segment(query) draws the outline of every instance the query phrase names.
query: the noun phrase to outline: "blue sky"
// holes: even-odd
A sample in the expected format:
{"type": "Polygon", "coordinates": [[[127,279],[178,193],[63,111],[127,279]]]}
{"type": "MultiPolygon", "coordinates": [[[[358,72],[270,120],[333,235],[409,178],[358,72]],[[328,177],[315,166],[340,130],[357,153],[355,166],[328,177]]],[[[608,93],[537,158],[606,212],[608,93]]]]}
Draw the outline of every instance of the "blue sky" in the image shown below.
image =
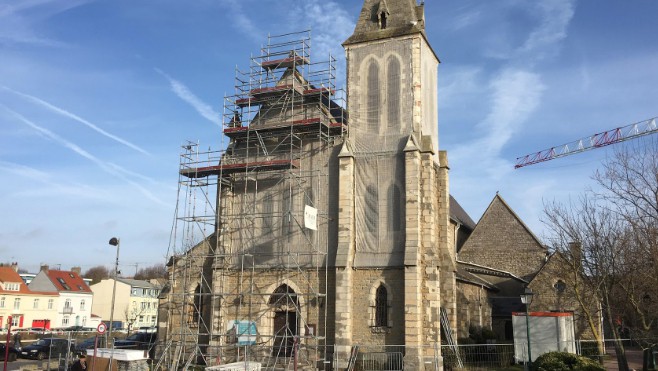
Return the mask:
{"type": "MultiPolygon", "coordinates": [[[[234,89],[234,67],[248,68],[250,58],[271,35],[312,28],[313,56],[324,59],[326,55],[344,56],[340,43],[350,35],[362,4],[361,0],[97,0],[0,0],[0,261],[15,261],[32,272],[43,262],[66,269],[79,264],[84,269],[101,264],[112,266],[115,250],[106,242],[113,236],[121,237],[121,268],[127,275],[137,268],[165,261],[176,204],[180,146],[189,140],[217,149],[225,145],[219,124],[223,96],[234,89]]],[[[655,16],[658,12],[657,0],[614,1],[430,0],[426,2],[427,37],[443,63],[439,66],[439,146],[449,152],[451,192],[476,221],[498,191],[537,235],[544,234],[540,219],[544,201],[569,199],[593,184],[589,177],[612,150],[603,149],[517,170],[512,169],[518,156],[658,115],[658,48],[655,16]]]]}

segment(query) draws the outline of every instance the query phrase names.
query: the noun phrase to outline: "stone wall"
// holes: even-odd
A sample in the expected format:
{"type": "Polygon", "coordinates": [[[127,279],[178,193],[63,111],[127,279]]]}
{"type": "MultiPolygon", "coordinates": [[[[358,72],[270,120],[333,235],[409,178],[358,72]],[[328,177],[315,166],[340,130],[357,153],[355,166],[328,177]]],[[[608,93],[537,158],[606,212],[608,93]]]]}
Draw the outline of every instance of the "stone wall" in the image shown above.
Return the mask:
{"type": "Polygon", "coordinates": [[[546,250],[536,238],[509,207],[500,196],[496,195],[470,237],[466,242],[460,252],[458,259],[465,262],[469,262],[509,272],[519,277],[529,279],[539,270],[544,261],[546,250]]]}

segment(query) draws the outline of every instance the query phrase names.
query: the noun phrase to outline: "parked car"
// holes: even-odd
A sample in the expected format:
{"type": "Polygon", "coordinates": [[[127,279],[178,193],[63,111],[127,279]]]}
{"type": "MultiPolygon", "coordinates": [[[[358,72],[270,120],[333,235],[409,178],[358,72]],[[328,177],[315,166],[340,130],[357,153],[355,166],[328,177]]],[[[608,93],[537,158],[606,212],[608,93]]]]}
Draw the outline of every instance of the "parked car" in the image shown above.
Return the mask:
{"type": "MultiPolygon", "coordinates": [[[[83,340],[76,343],[74,347],[76,354],[86,354],[86,350],[93,349],[96,341],[96,337],[92,337],[83,340]]],[[[97,348],[101,348],[105,347],[105,336],[99,336],[97,340],[97,348]]]]}
{"type": "Polygon", "coordinates": [[[65,358],[74,352],[73,344],[68,339],[54,338],[43,338],[29,345],[22,347],[20,354],[20,358],[28,358],[41,360],[47,358],[52,359],[65,358]]]}
{"type": "Polygon", "coordinates": [[[149,356],[152,360],[154,353],[154,346],[157,339],[157,333],[138,332],[128,336],[125,340],[120,340],[114,339],[114,347],[118,349],[126,349],[145,350],[149,350],[149,356]]]}
{"type": "MultiPolygon", "coordinates": [[[[9,351],[7,361],[12,362],[17,360],[19,353],[13,346],[9,346],[9,351]]],[[[4,361],[6,349],[4,344],[0,344],[0,361],[4,361]]]]}
{"type": "Polygon", "coordinates": [[[138,328],[137,332],[142,333],[153,333],[157,332],[157,328],[153,326],[143,326],[138,328]]]}
{"type": "Polygon", "coordinates": [[[130,349],[137,349],[142,350],[149,349],[155,342],[157,338],[157,333],[138,332],[128,336],[126,339],[120,340],[115,340],[114,343],[115,348],[130,349]]]}
{"type": "Polygon", "coordinates": [[[45,328],[46,327],[32,327],[27,329],[28,334],[34,334],[41,335],[50,333],[50,330],[45,328]]]}

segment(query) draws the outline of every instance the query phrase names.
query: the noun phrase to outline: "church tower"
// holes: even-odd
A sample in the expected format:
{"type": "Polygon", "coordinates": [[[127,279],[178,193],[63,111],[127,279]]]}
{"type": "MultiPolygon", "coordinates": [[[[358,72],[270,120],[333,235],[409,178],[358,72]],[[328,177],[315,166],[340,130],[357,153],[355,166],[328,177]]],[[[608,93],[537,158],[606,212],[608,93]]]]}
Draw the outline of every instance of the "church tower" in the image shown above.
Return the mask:
{"type": "Polygon", "coordinates": [[[365,0],[353,34],[343,43],[347,58],[348,109],[350,114],[349,135],[339,155],[339,228],[336,264],[336,344],[339,357],[349,351],[350,344],[404,345],[404,368],[424,370],[424,356],[436,357],[433,349],[423,347],[440,343],[441,265],[448,248],[448,190],[446,155],[438,152],[437,83],[438,58],[426,39],[423,4],[418,5],[415,0],[365,0]]]}

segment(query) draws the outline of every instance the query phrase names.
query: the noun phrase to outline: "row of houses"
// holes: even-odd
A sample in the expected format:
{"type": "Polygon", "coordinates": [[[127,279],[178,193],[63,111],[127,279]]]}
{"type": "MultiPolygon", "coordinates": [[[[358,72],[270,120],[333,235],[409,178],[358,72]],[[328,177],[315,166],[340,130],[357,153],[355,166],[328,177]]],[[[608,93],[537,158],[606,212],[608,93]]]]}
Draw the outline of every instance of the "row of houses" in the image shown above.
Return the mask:
{"type": "MultiPolygon", "coordinates": [[[[11,323],[11,328],[24,328],[39,327],[47,329],[73,327],[73,326],[94,328],[102,322],[109,322],[114,279],[105,279],[90,286],[91,281],[83,278],[79,267],[74,267],[67,271],[50,269],[45,264],[37,274],[19,273],[18,264],[13,262],[10,266],[0,266],[0,329],[7,329],[11,323]]],[[[157,319],[157,307],[161,284],[156,281],[148,281],[118,278],[116,282],[115,307],[113,319],[115,328],[131,329],[146,326],[155,326],[157,319]]]]}

